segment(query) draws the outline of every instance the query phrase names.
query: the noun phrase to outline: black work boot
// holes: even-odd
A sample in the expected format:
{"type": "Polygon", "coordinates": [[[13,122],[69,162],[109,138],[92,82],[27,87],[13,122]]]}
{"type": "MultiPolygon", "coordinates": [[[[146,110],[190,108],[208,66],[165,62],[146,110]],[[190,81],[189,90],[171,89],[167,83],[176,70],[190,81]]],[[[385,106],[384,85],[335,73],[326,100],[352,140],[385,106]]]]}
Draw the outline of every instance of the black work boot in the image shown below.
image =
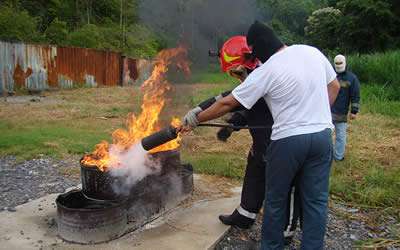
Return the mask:
{"type": "Polygon", "coordinates": [[[219,219],[223,224],[227,225],[234,226],[244,229],[247,229],[251,227],[254,223],[255,219],[252,219],[242,215],[235,209],[235,211],[230,215],[221,215],[220,214],[219,219]]]}

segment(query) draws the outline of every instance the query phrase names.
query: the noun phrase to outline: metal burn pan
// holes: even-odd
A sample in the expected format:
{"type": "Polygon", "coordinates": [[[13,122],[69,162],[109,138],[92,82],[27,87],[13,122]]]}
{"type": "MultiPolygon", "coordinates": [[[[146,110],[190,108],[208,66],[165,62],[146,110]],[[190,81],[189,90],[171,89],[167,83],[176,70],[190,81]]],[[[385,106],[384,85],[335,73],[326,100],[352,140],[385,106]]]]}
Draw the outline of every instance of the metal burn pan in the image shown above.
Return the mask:
{"type": "Polygon", "coordinates": [[[193,191],[193,167],[189,164],[185,164],[180,166],[178,170],[174,172],[169,172],[168,174],[156,176],[148,176],[145,180],[146,182],[136,186],[136,190],[143,190],[139,195],[132,195],[129,197],[127,202],[128,206],[128,222],[130,223],[130,227],[137,228],[151,221],[164,212],[178,205],[182,201],[186,199],[193,191]]]}
{"type": "Polygon", "coordinates": [[[61,238],[69,242],[85,244],[92,244],[106,242],[120,237],[126,232],[127,220],[127,215],[126,202],[122,201],[117,202],[109,201],[95,201],[86,198],[80,190],[75,190],[59,195],[56,200],[57,208],[57,217],[58,233],[61,238]]]}
{"type": "Polygon", "coordinates": [[[93,244],[105,242],[115,239],[148,223],[172,208],[176,206],[190,195],[193,189],[193,167],[189,164],[181,164],[179,151],[167,151],[149,155],[162,164],[162,170],[157,174],[147,176],[132,187],[123,195],[119,195],[112,190],[115,185],[122,185],[124,177],[116,177],[107,172],[100,171],[97,167],[81,166],[82,190],[75,190],[58,196],[56,200],[58,220],[58,232],[60,237],[69,242],[84,244],[93,244]]]}

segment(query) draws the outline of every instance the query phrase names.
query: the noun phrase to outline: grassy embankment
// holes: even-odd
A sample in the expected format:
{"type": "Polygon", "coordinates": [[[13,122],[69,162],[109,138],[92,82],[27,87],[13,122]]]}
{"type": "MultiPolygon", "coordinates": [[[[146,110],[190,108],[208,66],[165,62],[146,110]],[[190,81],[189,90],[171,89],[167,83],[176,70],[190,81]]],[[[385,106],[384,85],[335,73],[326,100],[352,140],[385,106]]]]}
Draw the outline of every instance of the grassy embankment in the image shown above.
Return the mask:
{"type": "MultiPolygon", "coordinates": [[[[0,138],[0,155],[15,155],[22,160],[43,155],[61,158],[73,155],[77,157],[92,150],[94,145],[101,140],[109,140],[111,132],[117,128],[124,126],[126,113],[139,110],[141,99],[137,88],[117,88],[77,89],[46,93],[46,98],[39,102],[22,101],[18,103],[0,102],[0,138]]],[[[391,66],[394,60],[384,60],[378,65],[385,64],[381,70],[392,68],[394,72],[389,71],[384,74],[385,83],[379,84],[375,66],[361,74],[357,73],[360,67],[371,67],[367,60],[374,61],[378,56],[357,58],[350,57],[350,63],[362,81],[362,106],[358,120],[350,122],[348,151],[344,162],[335,163],[332,172],[331,191],[336,197],[345,201],[369,206],[392,207],[399,208],[400,199],[400,97],[393,91],[398,87],[396,67],[391,66]],[[371,85],[367,81],[377,82],[371,85]]],[[[200,128],[184,138],[182,149],[182,156],[185,161],[190,161],[198,172],[241,178],[243,175],[247,152],[251,141],[248,135],[245,131],[234,134],[227,144],[215,140],[215,128],[200,128]]],[[[178,85],[163,116],[169,119],[170,115],[182,116],[190,107],[209,97],[217,94],[234,86],[230,78],[221,74],[211,73],[209,74],[194,74],[195,82],[216,83],[219,84],[202,84],[178,85]]]]}

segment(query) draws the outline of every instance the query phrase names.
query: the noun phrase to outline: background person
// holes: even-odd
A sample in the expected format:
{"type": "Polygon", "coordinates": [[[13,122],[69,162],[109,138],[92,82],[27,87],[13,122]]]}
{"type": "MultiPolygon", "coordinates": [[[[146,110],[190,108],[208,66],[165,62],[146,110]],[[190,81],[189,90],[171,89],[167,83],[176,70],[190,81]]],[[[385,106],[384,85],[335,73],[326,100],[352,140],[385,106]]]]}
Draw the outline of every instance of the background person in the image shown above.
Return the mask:
{"type": "Polygon", "coordinates": [[[332,117],[335,128],[335,133],[336,137],[334,147],[334,158],[336,161],[340,161],[344,160],[346,143],[347,137],[347,123],[349,108],[350,106],[350,119],[356,119],[357,113],[359,112],[360,104],[360,84],[358,79],[356,75],[347,69],[346,58],[342,55],[337,55],[334,59],[334,64],[336,72],[338,73],[337,78],[340,83],[340,90],[337,98],[334,104],[331,109],[332,113],[332,117]]]}

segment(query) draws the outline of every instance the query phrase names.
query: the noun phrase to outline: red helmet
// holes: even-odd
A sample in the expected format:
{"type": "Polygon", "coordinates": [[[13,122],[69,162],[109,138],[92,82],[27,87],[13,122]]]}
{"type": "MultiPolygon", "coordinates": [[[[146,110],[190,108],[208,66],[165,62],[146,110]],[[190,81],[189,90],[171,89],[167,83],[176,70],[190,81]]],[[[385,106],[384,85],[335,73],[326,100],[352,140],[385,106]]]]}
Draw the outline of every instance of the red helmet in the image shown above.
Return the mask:
{"type": "Polygon", "coordinates": [[[246,54],[251,54],[252,51],[247,44],[245,36],[234,36],[225,42],[219,54],[221,66],[222,71],[226,72],[232,68],[236,67],[241,65],[249,69],[255,69],[260,62],[256,59],[250,59],[246,58],[246,54]]]}

